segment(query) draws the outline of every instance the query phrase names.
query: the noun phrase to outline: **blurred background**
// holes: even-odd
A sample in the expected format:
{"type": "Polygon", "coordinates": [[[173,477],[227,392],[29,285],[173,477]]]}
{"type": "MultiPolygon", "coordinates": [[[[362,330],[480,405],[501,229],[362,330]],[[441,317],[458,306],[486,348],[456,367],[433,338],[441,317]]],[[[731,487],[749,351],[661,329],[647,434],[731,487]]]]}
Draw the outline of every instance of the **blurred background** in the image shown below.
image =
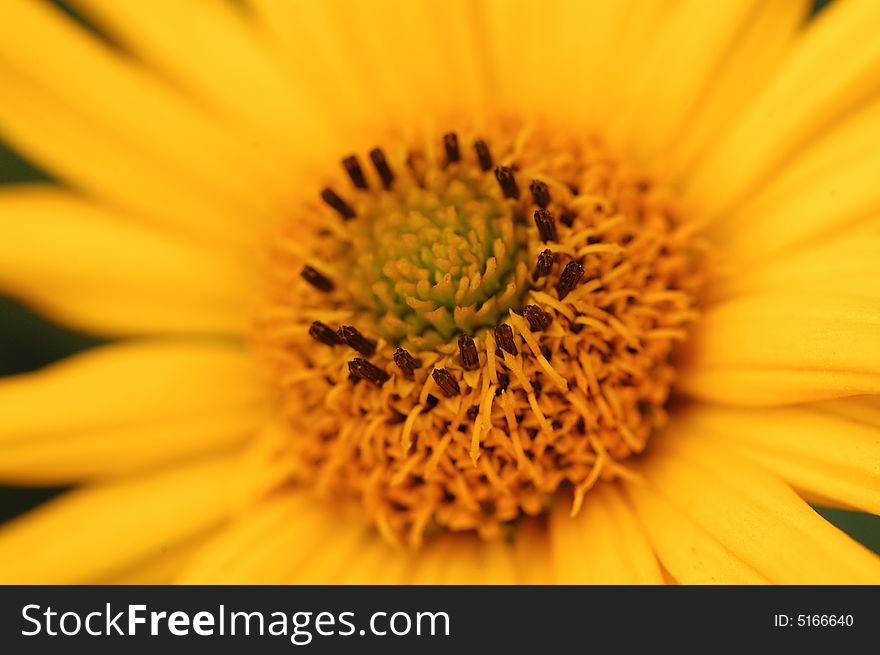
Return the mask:
{"type": "MultiPolygon", "coordinates": [[[[14,300],[0,295],[0,376],[10,375],[32,371],[56,360],[101,343],[100,339],[73,332],[48,322],[14,300]]],[[[876,552],[880,553],[880,517],[865,514],[817,507],[818,511],[830,521],[876,552]]],[[[16,488],[0,486],[0,523],[34,507],[64,490],[63,488],[16,488]]],[[[51,177],[10,149],[3,141],[3,135],[0,131],[0,185],[44,181],[51,181],[51,177]]],[[[816,0],[813,13],[818,13],[834,0],[816,0]]],[[[60,0],[55,3],[79,19],[60,0]]]]}

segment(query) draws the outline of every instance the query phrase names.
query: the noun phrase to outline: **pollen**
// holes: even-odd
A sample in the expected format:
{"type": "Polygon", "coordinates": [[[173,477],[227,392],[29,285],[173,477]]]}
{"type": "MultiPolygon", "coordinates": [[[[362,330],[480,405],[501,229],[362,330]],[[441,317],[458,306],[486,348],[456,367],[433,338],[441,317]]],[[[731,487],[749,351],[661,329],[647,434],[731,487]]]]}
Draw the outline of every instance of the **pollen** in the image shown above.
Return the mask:
{"type": "Polygon", "coordinates": [[[651,437],[667,420],[666,410],[675,376],[675,348],[696,316],[700,293],[708,276],[707,251],[684,226],[669,190],[618,160],[597,138],[576,137],[566,131],[530,129],[515,121],[499,120],[491,130],[459,129],[374,147],[369,153],[341,153],[339,168],[297,208],[272,244],[273,290],[256,322],[255,338],[275,379],[283,439],[274,454],[283,465],[285,484],[310,486],[324,494],[357,502],[387,540],[414,548],[438,531],[475,531],[486,539],[510,533],[522,517],[542,514],[560,490],[573,496],[572,514],[589,501],[588,490],[598,482],[633,475],[626,461],[647,449],[651,437]]]}

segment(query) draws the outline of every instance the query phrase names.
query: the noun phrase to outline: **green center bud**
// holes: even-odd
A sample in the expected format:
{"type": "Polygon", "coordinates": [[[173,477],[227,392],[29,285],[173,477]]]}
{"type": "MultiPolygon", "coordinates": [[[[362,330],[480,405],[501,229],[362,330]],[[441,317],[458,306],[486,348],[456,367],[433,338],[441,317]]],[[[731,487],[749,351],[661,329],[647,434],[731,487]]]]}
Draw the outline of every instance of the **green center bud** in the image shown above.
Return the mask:
{"type": "Polygon", "coordinates": [[[504,198],[494,177],[473,167],[456,164],[426,170],[420,184],[412,179],[398,179],[390,192],[363,195],[358,208],[359,218],[346,226],[350,230],[348,292],[361,311],[375,318],[375,330],[388,340],[417,350],[448,342],[456,333],[474,334],[478,329],[495,327],[511,309],[520,309],[529,286],[528,224],[515,202],[504,198]]]}

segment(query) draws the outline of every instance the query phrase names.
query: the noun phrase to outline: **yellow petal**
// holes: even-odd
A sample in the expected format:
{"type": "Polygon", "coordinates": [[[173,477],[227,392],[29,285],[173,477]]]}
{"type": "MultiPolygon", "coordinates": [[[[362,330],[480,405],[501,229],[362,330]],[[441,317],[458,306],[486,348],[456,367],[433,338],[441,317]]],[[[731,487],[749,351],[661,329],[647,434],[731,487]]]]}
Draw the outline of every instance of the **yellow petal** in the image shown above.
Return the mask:
{"type": "MultiPolygon", "coordinates": [[[[270,171],[251,144],[237,141],[235,135],[155,80],[134,61],[121,57],[51,6],[19,0],[9,0],[0,9],[0,48],[4,88],[21,104],[29,102],[40,105],[47,124],[57,123],[96,143],[84,152],[103,148],[138,170],[135,180],[164,189],[164,197],[175,197],[176,187],[184,186],[182,193],[219,221],[230,219],[229,205],[257,221],[267,206],[261,180],[270,171]]],[[[36,156],[59,166],[59,171],[75,180],[91,178],[88,171],[67,170],[63,153],[51,152],[52,147],[59,150],[77,142],[57,142],[50,133],[43,137],[25,124],[35,117],[20,111],[3,112],[2,121],[14,140],[27,146],[32,138],[36,156]]],[[[111,178],[116,169],[109,167],[100,172],[111,178]]],[[[89,163],[79,151],[80,167],[85,168],[89,163]]]]}
{"type": "Polygon", "coordinates": [[[550,526],[555,578],[560,584],[662,584],[663,580],[658,562],[639,524],[616,486],[611,483],[601,483],[589,492],[578,515],[572,518],[570,514],[571,502],[569,498],[561,498],[557,500],[550,518],[550,526]]]}
{"type": "Polygon", "coordinates": [[[227,516],[236,488],[234,467],[237,456],[223,456],[194,464],[120,482],[88,487],[70,492],[0,527],[0,582],[7,584],[56,584],[87,583],[125,568],[128,563],[143,559],[218,524],[227,516]]]}
{"type": "Polygon", "coordinates": [[[88,203],[67,192],[48,186],[7,187],[0,192],[0,290],[28,301],[58,319],[82,329],[103,334],[182,332],[240,334],[247,330],[251,304],[257,294],[256,270],[248,270],[242,258],[145,228],[119,214],[88,203]]]}
{"type": "Polygon", "coordinates": [[[119,585],[142,585],[173,584],[182,572],[204,545],[205,541],[216,533],[216,527],[180,542],[163,547],[143,560],[128,563],[122,568],[94,581],[95,584],[119,585]]]}
{"type": "Polygon", "coordinates": [[[757,266],[780,253],[784,254],[798,248],[804,249],[857,227],[861,224],[877,225],[877,219],[880,214],[880,192],[876,183],[876,174],[880,166],[880,151],[875,151],[841,163],[810,184],[794,189],[784,198],[772,197],[765,202],[757,202],[737,213],[735,224],[727,225],[719,240],[745,268],[757,266]]]}
{"type": "Polygon", "coordinates": [[[159,226],[175,233],[226,245],[236,245],[255,241],[256,230],[238,214],[220,206],[174,175],[163,175],[163,163],[147,158],[132,157],[130,147],[110,131],[70,110],[61,110],[36,91],[31,81],[15,77],[0,65],[0,85],[4,90],[3,101],[0,105],[0,123],[6,140],[41,166],[73,186],[150,224],[159,226]]]}
{"type": "Polygon", "coordinates": [[[694,397],[728,403],[752,405],[773,405],[861,394],[880,393],[880,341],[877,336],[880,325],[880,302],[875,291],[868,297],[781,292],[733,300],[711,308],[697,324],[687,345],[686,360],[681,370],[680,388],[694,397]]]}
{"type": "Polygon", "coordinates": [[[814,138],[875,94],[880,83],[880,42],[876,38],[876,28],[880,21],[880,4],[871,0],[853,0],[833,4],[820,14],[793,46],[776,72],[694,175],[687,196],[694,215],[721,216],[739,201],[757,189],[814,138]]]}
{"type": "Polygon", "coordinates": [[[477,35],[481,58],[488,62],[488,77],[495,108],[503,110],[512,106],[528,113],[561,116],[587,126],[597,124],[617,99],[618,82],[626,78],[626,63],[638,59],[647,29],[641,31],[642,24],[629,24],[644,17],[648,22],[660,15],[661,0],[642,0],[636,12],[628,2],[597,2],[578,0],[539,3],[526,0],[488,0],[476,5],[477,35]]]}
{"type": "MultiPolygon", "coordinates": [[[[228,2],[181,2],[166,0],[144,3],[134,0],[77,0],[75,4],[113,36],[169,78],[205,103],[229,115],[239,127],[261,137],[261,146],[281,157],[278,145],[282,144],[300,158],[323,148],[339,149],[332,127],[319,112],[313,99],[305,94],[295,78],[288,75],[247,22],[244,13],[228,2]]],[[[311,61],[310,65],[320,67],[321,62],[311,61]]]]}
{"type": "MultiPolygon", "coordinates": [[[[759,2],[750,13],[742,31],[735,33],[720,61],[697,101],[697,107],[687,119],[686,129],[677,131],[674,146],[658,153],[664,172],[671,177],[678,177],[698,166],[701,158],[711,152],[718,139],[743,110],[773,74],[807,19],[812,3],[799,0],[786,2],[759,2]]],[[[673,72],[671,67],[665,71],[673,72]]]]}
{"type": "Polygon", "coordinates": [[[629,112],[621,112],[611,129],[615,132],[622,129],[630,146],[627,150],[634,152],[639,160],[649,160],[666,149],[696,110],[712,79],[718,72],[732,43],[740,38],[757,3],[752,0],[740,0],[711,4],[700,0],[683,0],[671,8],[663,23],[658,26],[654,42],[638,74],[640,84],[633,97],[629,112]]]}
{"type": "Polygon", "coordinates": [[[262,501],[244,510],[238,520],[209,543],[192,561],[192,566],[179,578],[182,583],[258,584],[262,583],[319,584],[474,584],[486,583],[507,584],[517,581],[512,547],[503,542],[484,542],[472,535],[445,535],[429,539],[421,549],[410,551],[387,544],[363,518],[356,507],[338,504],[317,498],[308,492],[290,491],[262,501]]]}
{"type": "Polygon", "coordinates": [[[753,572],[773,583],[796,584],[876,584],[880,579],[880,559],[820,517],[784,483],[770,473],[719,442],[706,441],[701,432],[673,423],[665,434],[656,440],[640,467],[646,481],[643,486],[633,482],[627,485],[660,559],[673,576],[682,583],[703,582],[744,581],[753,572]],[[691,565],[683,555],[693,545],[697,552],[691,565]],[[693,525],[692,530],[682,530],[675,544],[675,533],[667,532],[686,525],[693,525]],[[692,534],[699,534],[692,544],[688,541],[692,534]],[[704,560],[701,551],[710,553],[704,560]]]}
{"type": "Polygon", "coordinates": [[[852,399],[842,399],[835,402],[842,409],[834,413],[820,404],[787,408],[745,410],[705,405],[699,405],[688,411],[685,419],[707,439],[717,439],[744,452],[751,458],[779,476],[812,501],[880,514],[880,429],[846,418],[847,407],[860,404],[852,399]]]}
{"type": "Polygon", "coordinates": [[[868,223],[863,228],[842,230],[837,238],[827,239],[749,264],[737,259],[731,274],[712,287],[712,292],[720,298],[738,296],[763,294],[808,288],[814,293],[825,295],[852,295],[862,297],[876,296],[877,280],[880,276],[880,258],[876,257],[880,249],[880,226],[868,223]]]}
{"type": "Polygon", "coordinates": [[[0,379],[0,478],[7,481],[52,484],[99,476],[118,475],[169,460],[220,449],[241,441],[257,427],[263,415],[262,392],[249,356],[224,343],[167,341],[116,344],[97,348],[34,373],[0,379]]]}

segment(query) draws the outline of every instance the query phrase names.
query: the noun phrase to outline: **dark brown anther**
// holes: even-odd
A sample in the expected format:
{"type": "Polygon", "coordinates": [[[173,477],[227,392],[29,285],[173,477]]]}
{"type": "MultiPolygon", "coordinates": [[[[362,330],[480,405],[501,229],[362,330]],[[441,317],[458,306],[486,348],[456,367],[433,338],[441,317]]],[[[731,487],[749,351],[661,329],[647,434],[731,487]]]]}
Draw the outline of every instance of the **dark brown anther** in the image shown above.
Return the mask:
{"type": "Polygon", "coordinates": [[[402,348],[397,348],[393,355],[393,361],[400,369],[405,377],[410,380],[414,379],[414,370],[422,366],[422,362],[413,356],[406,350],[402,348]]]}
{"type": "Polygon", "coordinates": [[[545,242],[558,242],[558,233],[554,217],[551,213],[543,209],[535,210],[534,219],[535,223],[538,229],[541,240],[545,242]]]}
{"type": "Polygon", "coordinates": [[[489,171],[493,165],[492,157],[487,143],[483,140],[476,140],[474,145],[481,170],[485,172],[489,171]]]}
{"type": "Polygon", "coordinates": [[[446,368],[437,368],[432,371],[432,377],[434,381],[439,387],[445,396],[450,398],[461,395],[460,385],[453,375],[446,368]]]}
{"type": "Polygon", "coordinates": [[[375,168],[381,179],[383,186],[386,190],[390,189],[394,179],[394,175],[387,162],[383,152],[380,148],[375,148],[368,153],[375,168]]]}
{"type": "Polygon", "coordinates": [[[368,357],[374,355],[376,351],[376,342],[366,338],[353,326],[342,325],[338,330],[337,333],[341,341],[358,352],[368,357]]]}
{"type": "Polygon", "coordinates": [[[458,346],[462,365],[465,370],[476,370],[479,366],[479,358],[475,342],[471,337],[465,334],[461,334],[458,339],[458,346]]]}
{"type": "Polygon", "coordinates": [[[495,175],[505,197],[515,199],[519,199],[520,195],[520,191],[517,183],[515,179],[513,169],[507,166],[499,166],[495,168],[495,175]]]}
{"type": "Polygon", "coordinates": [[[543,331],[552,323],[552,316],[540,308],[539,306],[532,304],[524,307],[523,312],[524,317],[526,318],[532,331],[543,331]]]}
{"type": "Polygon", "coordinates": [[[570,209],[563,209],[560,215],[559,219],[561,223],[565,225],[570,227],[573,223],[578,214],[575,211],[570,209]]]}
{"type": "Polygon", "coordinates": [[[312,338],[321,343],[331,346],[340,345],[341,341],[335,330],[323,323],[318,321],[315,321],[310,325],[309,334],[312,338]]]}
{"type": "Polygon", "coordinates": [[[551,199],[549,189],[546,183],[538,180],[533,180],[530,185],[530,191],[534,201],[541,209],[546,209],[549,204],[551,199]]]}
{"type": "Polygon", "coordinates": [[[348,362],[348,367],[350,374],[360,379],[366,380],[378,386],[380,386],[390,378],[389,374],[380,368],[368,361],[361,358],[354,358],[348,362]]]}
{"type": "Polygon", "coordinates": [[[350,220],[356,216],[354,209],[339,196],[330,188],[324,188],[321,193],[321,197],[324,202],[340,214],[341,217],[346,220],[350,220]]]}
{"type": "Polygon", "coordinates": [[[505,351],[514,356],[518,354],[518,349],[514,340],[512,328],[506,324],[502,324],[495,327],[494,333],[496,344],[501,350],[505,351]]]}
{"type": "Polygon", "coordinates": [[[572,260],[565,267],[558,281],[556,289],[560,300],[564,299],[575,287],[580,281],[584,274],[584,267],[576,261],[572,260]]]}
{"type": "Polygon", "coordinates": [[[307,265],[302,268],[300,275],[303,279],[318,290],[325,292],[330,292],[334,290],[334,285],[332,281],[314,268],[307,265]]]}
{"type": "Polygon", "coordinates": [[[458,141],[456,133],[451,132],[443,135],[443,141],[447,160],[447,164],[456,163],[460,161],[460,153],[458,141]]]}
{"type": "Polygon", "coordinates": [[[544,249],[538,256],[532,276],[533,280],[535,281],[550,274],[552,267],[555,262],[556,256],[554,252],[549,249],[544,249]]]}
{"type": "Polygon", "coordinates": [[[342,163],[351,180],[355,187],[364,190],[368,188],[368,186],[363,171],[357,158],[354,154],[342,159],[342,163]]]}

